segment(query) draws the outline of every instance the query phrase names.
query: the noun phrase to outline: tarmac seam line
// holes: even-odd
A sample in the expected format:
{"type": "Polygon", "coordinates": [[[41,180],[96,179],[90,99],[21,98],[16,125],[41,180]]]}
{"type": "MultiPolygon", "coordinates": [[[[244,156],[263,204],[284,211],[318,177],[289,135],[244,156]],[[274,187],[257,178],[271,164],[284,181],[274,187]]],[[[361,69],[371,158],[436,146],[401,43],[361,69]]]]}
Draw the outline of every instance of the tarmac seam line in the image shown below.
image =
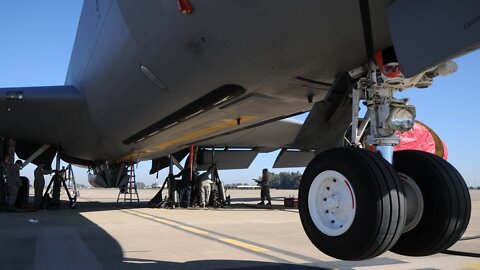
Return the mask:
{"type": "MultiPolygon", "coordinates": [[[[202,235],[211,235],[206,231],[199,229],[186,225],[182,225],[178,223],[167,220],[151,215],[142,213],[137,211],[127,210],[121,210],[121,211],[151,220],[175,227],[175,228],[184,230],[195,234],[202,235]]],[[[223,242],[224,242],[243,248],[257,252],[269,252],[270,250],[251,244],[241,241],[229,238],[216,238],[212,235],[211,237],[223,242]]]]}
{"type": "Polygon", "coordinates": [[[177,229],[190,233],[203,238],[215,241],[229,245],[229,246],[239,248],[252,253],[258,255],[262,256],[277,262],[290,263],[294,262],[274,255],[270,254],[271,250],[264,248],[238,240],[226,237],[218,237],[218,235],[213,234],[209,232],[186,225],[157,217],[157,216],[147,214],[137,211],[132,210],[118,209],[122,212],[152,221],[160,223],[171,227],[177,229]]]}
{"type": "MultiPolygon", "coordinates": [[[[258,246],[272,252],[280,254],[312,263],[329,263],[326,261],[320,260],[316,258],[311,257],[301,254],[285,250],[274,247],[248,241],[243,241],[245,243],[258,246]]],[[[114,207],[117,209],[125,213],[144,218],[155,222],[162,223],[166,225],[177,229],[176,224],[183,225],[188,225],[181,222],[177,222],[159,217],[154,215],[149,214],[136,210],[125,209],[120,207],[114,207]],[[143,217],[138,214],[144,215],[143,217]]],[[[221,233],[209,231],[202,228],[195,228],[200,229],[207,231],[208,235],[203,235],[193,234],[198,236],[212,240],[219,241],[218,239],[209,235],[215,235],[221,238],[236,238],[229,235],[221,233]]],[[[224,242],[222,243],[242,249],[257,255],[261,255],[264,257],[268,257],[276,259],[287,263],[292,262],[286,259],[282,259],[278,257],[266,253],[262,253],[256,252],[246,249],[224,242]]],[[[97,203],[104,204],[103,202],[89,198],[83,197],[82,199],[92,202],[97,203]]],[[[193,232],[183,230],[190,233],[193,232]]]]}
{"type": "MultiPolygon", "coordinates": [[[[300,254],[273,247],[260,244],[248,241],[245,241],[241,239],[237,239],[240,241],[247,243],[247,244],[257,246],[276,253],[282,254],[286,256],[291,257],[309,262],[314,263],[324,263],[326,262],[315,258],[313,258],[300,254]]],[[[176,222],[164,219],[154,215],[148,214],[144,214],[143,212],[136,210],[121,210],[124,211],[130,211],[132,215],[138,215],[135,213],[139,213],[143,215],[147,215],[147,219],[153,220],[149,216],[163,220],[173,224],[170,224],[165,222],[161,222],[174,227],[173,223],[174,224],[187,225],[181,222],[176,222]]],[[[235,237],[228,235],[216,232],[214,232],[200,228],[195,229],[200,229],[205,231],[210,234],[210,235],[204,235],[206,237],[210,237],[218,241],[217,238],[211,237],[211,235],[215,235],[221,238],[229,238],[234,239],[235,237]]],[[[257,254],[259,252],[254,252],[257,254]]]]}

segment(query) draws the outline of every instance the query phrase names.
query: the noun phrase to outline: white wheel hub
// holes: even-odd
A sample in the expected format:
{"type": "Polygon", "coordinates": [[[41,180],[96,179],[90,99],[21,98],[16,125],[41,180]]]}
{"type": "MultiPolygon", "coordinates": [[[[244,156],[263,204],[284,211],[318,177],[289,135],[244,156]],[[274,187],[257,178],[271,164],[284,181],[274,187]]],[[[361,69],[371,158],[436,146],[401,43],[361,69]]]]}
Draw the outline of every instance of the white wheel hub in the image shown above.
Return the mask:
{"type": "Polygon", "coordinates": [[[403,233],[407,232],[411,230],[417,226],[421,219],[423,215],[424,207],[424,199],[420,189],[416,183],[412,178],[407,175],[402,173],[398,173],[398,174],[403,185],[405,195],[406,199],[405,201],[406,205],[405,210],[406,208],[406,218],[405,225],[403,229],[403,233]]]}
{"type": "Polygon", "coordinates": [[[336,171],[328,170],[317,175],[311,184],[308,195],[308,205],[311,218],[317,228],[323,233],[329,236],[338,236],[346,232],[352,224],[355,216],[356,202],[355,195],[352,187],[346,177],[336,171]]]}

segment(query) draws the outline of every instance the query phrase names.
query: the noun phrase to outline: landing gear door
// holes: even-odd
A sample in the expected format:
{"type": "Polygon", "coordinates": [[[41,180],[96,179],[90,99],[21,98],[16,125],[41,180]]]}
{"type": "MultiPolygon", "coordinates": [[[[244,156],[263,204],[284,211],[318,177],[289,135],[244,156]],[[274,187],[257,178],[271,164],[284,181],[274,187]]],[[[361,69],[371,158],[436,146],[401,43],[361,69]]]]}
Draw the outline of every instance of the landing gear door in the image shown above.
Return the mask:
{"type": "Polygon", "coordinates": [[[461,55],[480,47],[480,1],[476,0],[443,1],[433,0],[399,0],[393,2],[388,8],[388,21],[394,48],[403,73],[407,77],[411,77],[428,68],[450,59],[461,55]]]}

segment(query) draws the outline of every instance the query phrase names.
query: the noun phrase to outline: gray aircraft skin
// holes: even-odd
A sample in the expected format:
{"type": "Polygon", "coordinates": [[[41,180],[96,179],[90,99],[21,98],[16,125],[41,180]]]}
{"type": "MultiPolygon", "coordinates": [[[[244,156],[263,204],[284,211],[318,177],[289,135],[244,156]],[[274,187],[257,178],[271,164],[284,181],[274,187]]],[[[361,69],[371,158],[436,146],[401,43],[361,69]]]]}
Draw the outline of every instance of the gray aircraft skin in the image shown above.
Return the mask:
{"type": "MultiPolygon", "coordinates": [[[[325,2],[321,1],[306,1],[293,5],[287,1],[202,1],[194,5],[195,11],[191,14],[182,14],[174,1],[85,1],[65,83],[68,87],[22,88],[24,101],[9,103],[11,110],[0,117],[3,122],[0,132],[3,136],[21,141],[59,145],[67,155],[80,159],[114,161],[131,159],[146,160],[166,155],[194,142],[239,128],[308,111],[314,103],[324,99],[336,74],[352,69],[367,61],[359,5],[348,1],[325,2]],[[125,143],[127,139],[221,87],[226,88],[225,97],[238,91],[237,96],[191,118],[174,120],[181,122],[140,141],[125,143]],[[322,27],[334,21],[336,27],[322,27]],[[148,74],[142,73],[142,67],[148,68],[148,74]],[[14,119],[23,119],[20,124],[14,119]],[[26,118],[24,109],[29,111],[26,118]],[[312,103],[307,102],[312,95],[312,103]],[[343,19],[337,20],[340,13],[343,19]]],[[[375,50],[391,46],[385,12],[387,2],[377,2],[371,8],[375,25],[375,50]]],[[[12,89],[1,89],[6,93],[12,89]]]]}
{"type": "MultiPolygon", "coordinates": [[[[30,88],[1,89],[3,96],[19,90],[23,99],[5,98],[1,101],[2,108],[0,133],[4,137],[32,143],[58,145],[63,153],[74,158],[91,161],[110,161],[147,160],[167,155],[189,145],[228,132],[310,111],[313,104],[324,100],[337,74],[356,68],[368,61],[359,2],[353,1],[299,1],[293,5],[287,1],[204,1],[194,4],[194,13],[184,14],[180,12],[175,1],[85,1],[66,79],[65,86],[30,88]],[[213,105],[206,101],[178,116],[155,129],[150,127],[218,89],[223,92],[212,98],[219,104],[213,105]]],[[[387,7],[390,1],[371,1],[370,8],[374,51],[392,46],[387,15],[387,7]]],[[[274,148],[311,148],[310,145],[279,144],[274,140],[277,134],[273,131],[271,143],[247,145],[274,148]]],[[[329,137],[330,130],[326,129],[321,136],[329,137]]]]}
{"type": "MultiPolygon", "coordinates": [[[[460,238],[468,224],[470,209],[468,193],[463,191],[465,184],[454,168],[432,157],[418,157],[436,161],[438,171],[445,170],[449,173],[427,177],[451,180],[455,183],[442,190],[456,190],[454,194],[441,194],[440,202],[452,198],[444,208],[450,209],[447,217],[439,221],[432,215],[432,222],[447,228],[427,240],[414,235],[429,235],[431,230],[420,217],[429,214],[430,201],[425,200],[425,210],[406,213],[404,202],[414,196],[420,201],[419,193],[423,186],[407,179],[403,185],[410,187],[405,194],[393,166],[371,153],[349,148],[329,149],[339,145],[352,120],[352,88],[366,73],[361,68],[371,67],[373,52],[393,50],[406,78],[414,78],[426,70],[435,73],[438,66],[452,58],[478,48],[480,43],[479,2],[474,0],[464,0],[460,2],[400,0],[396,1],[322,1],[300,0],[295,1],[253,0],[209,1],[176,1],[86,0],[83,7],[65,84],[61,86],[0,89],[0,133],[1,137],[16,140],[18,153],[32,153],[43,144],[55,145],[64,161],[104,169],[106,164],[112,168],[124,162],[158,159],[185,149],[192,145],[205,148],[247,148],[252,151],[242,151],[241,158],[225,155],[233,163],[222,168],[246,168],[257,153],[283,149],[276,163],[277,167],[300,166],[319,153],[306,169],[300,188],[300,217],[308,236],[319,249],[333,257],[351,260],[372,258],[394,247],[394,252],[415,256],[429,255],[445,250],[460,238]],[[346,212],[345,219],[355,220],[343,228],[330,228],[330,216],[315,211],[311,185],[322,186],[329,178],[318,180],[316,169],[339,157],[354,168],[335,167],[325,170],[327,174],[334,170],[350,176],[340,188],[351,195],[353,212],[346,212]],[[350,170],[372,173],[371,179],[379,179],[378,186],[362,189],[350,170]],[[278,121],[310,110],[310,114],[303,125],[289,121],[278,121]],[[181,3],[192,4],[193,12],[181,12],[181,3]],[[375,196],[366,196],[363,190],[376,190],[375,196]],[[379,195],[378,200],[369,204],[364,201],[379,195]],[[290,153],[285,149],[301,150],[290,153]],[[373,218],[352,219],[356,216],[373,218]],[[403,230],[406,223],[411,231],[403,230]],[[409,235],[400,237],[402,230],[409,235]]],[[[338,198],[324,197],[330,208],[339,205],[338,198]]],[[[98,186],[118,186],[118,181],[107,179],[98,186]]],[[[341,204],[349,205],[349,196],[341,204]]],[[[383,82],[374,81],[381,87],[383,82]]]]}

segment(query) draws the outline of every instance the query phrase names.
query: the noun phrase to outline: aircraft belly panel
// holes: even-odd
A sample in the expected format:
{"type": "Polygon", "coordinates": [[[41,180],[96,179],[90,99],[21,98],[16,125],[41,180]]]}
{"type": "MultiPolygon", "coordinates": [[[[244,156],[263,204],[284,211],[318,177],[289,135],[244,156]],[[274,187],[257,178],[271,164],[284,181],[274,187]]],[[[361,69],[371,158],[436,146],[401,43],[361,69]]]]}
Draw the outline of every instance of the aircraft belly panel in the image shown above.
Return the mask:
{"type": "Polygon", "coordinates": [[[448,1],[443,1],[427,0],[423,1],[407,0],[395,1],[388,9],[389,21],[392,34],[392,38],[395,50],[405,76],[410,77],[430,67],[479,47],[480,43],[480,2],[476,0],[448,1]],[[428,12],[428,16],[424,15],[428,12]]]}
{"type": "Polygon", "coordinates": [[[292,77],[302,75],[311,79],[322,81],[331,82],[335,74],[342,70],[351,68],[365,59],[365,53],[361,20],[357,1],[311,1],[307,2],[297,1],[293,4],[288,1],[280,1],[269,10],[235,35],[228,43],[235,51],[256,65],[282,75],[292,77]],[[345,60],[344,55],[348,55],[350,57],[345,60]],[[321,69],[316,68],[321,65],[321,69]]]}

